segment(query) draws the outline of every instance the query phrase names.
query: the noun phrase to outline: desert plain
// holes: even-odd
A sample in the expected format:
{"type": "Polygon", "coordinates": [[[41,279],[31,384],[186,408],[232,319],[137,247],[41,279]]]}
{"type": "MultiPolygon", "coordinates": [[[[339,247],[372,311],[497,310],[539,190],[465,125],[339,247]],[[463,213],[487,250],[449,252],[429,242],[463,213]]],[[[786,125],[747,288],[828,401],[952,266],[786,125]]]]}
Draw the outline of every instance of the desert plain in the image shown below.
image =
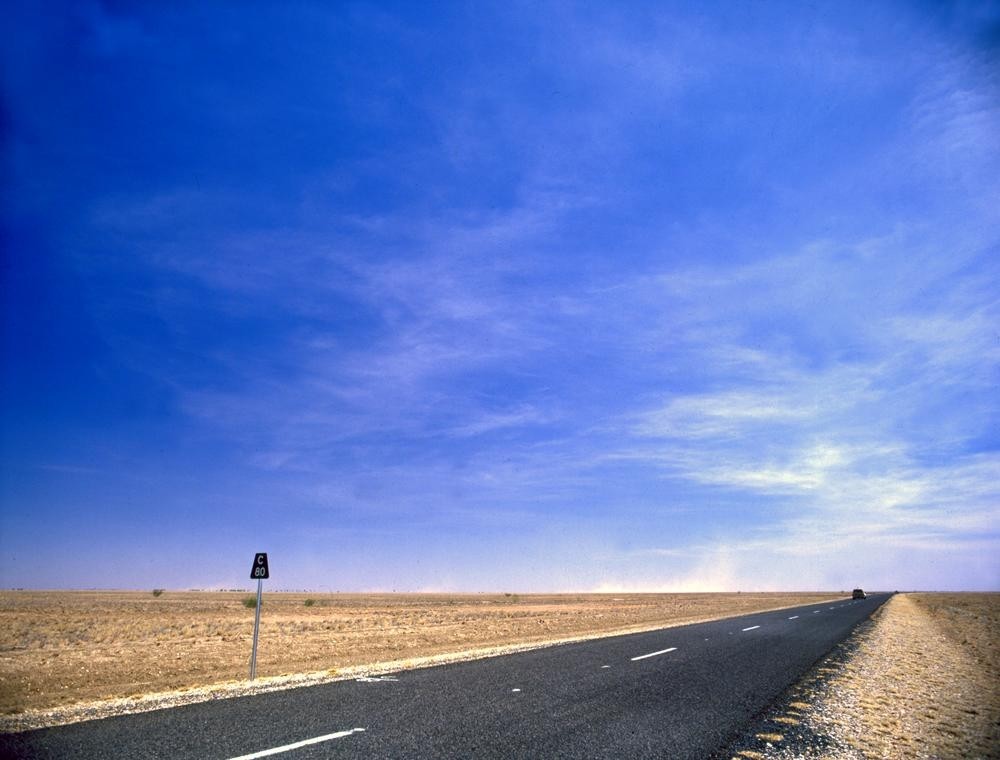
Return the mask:
{"type": "MultiPolygon", "coordinates": [[[[588,594],[529,595],[523,594],[338,594],[266,593],[262,604],[257,672],[259,678],[323,671],[333,676],[359,666],[412,662],[437,655],[483,652],[512,645],[522,645],[669,626],[844,597],[841,592],[816,593],[588,594]]],[[[146,695],[247,680],[255,610],[246,604],[254,597],[248,592],[116,592],[0,591],[0,714],[8,717],[101,700],[140,700],[146,695]]]]}

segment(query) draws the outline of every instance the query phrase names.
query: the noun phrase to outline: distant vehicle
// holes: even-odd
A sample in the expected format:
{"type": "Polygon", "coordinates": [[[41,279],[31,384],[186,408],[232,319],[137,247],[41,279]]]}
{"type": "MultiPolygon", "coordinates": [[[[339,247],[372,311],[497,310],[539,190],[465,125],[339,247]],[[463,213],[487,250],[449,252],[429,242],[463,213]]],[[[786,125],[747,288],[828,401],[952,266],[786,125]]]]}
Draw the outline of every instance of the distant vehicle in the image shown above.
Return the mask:
{"type": "Polygon", "coordinates": [[[859,599],[865,599],[867,596],[863,589],[857,588],[852,591],[852,599],[856,600],[859,599]]]}

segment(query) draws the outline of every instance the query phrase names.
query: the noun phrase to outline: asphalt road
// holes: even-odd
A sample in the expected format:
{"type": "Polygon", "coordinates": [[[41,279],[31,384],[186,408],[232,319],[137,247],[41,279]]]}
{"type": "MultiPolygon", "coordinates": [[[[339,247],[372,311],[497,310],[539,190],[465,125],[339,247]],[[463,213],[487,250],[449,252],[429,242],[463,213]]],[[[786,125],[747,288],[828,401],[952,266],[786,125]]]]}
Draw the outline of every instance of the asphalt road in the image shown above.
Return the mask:
{"type": "Polygon", "coordinates": [[[404,672],[385,678],[342,682],[254,696],[217,701],[0,737],[0,757],[59,758],[154,758],[220,760],[276,757],[282,760],[342,758],[709,758],[725,746],[779,695],[889,597],[884,593],[857,601],[845,600],[668,629],[558,646],[494,658],[404,672]]]}

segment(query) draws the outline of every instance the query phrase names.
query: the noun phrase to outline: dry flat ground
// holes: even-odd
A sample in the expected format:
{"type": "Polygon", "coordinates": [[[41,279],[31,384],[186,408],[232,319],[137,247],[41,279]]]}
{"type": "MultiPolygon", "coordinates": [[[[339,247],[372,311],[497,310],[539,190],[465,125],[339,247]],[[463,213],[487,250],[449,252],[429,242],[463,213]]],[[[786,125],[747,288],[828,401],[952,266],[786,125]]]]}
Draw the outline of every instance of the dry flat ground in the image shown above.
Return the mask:
{"type": "Polygon", "coordinates": [[[797,687],[777,712],[764,721],[747,748],[737,752],[737,758],[829,758],[863,760],[871,758],[913,759],[922,758],[1000,758],[1000,594],[913,593],[896,595],[797,687]]]}
{"type": "MultiPolygon", "coordinates": [[[[258,676],[330,671],[361,665],[513,644],[547,641],[625,630],[658,627],[802,604],[839,596],[835,594],[736,594],[433,595],[265,594],[261,618],[258,676]]],[[[247,593],[167,592],[156,598],[150,592],[14,592],[0,592],[0,714],[10,715],[91,700],[139,697],[144,694],[246,679],[251,648],[254,610],[244,606],[247,593]]]]}

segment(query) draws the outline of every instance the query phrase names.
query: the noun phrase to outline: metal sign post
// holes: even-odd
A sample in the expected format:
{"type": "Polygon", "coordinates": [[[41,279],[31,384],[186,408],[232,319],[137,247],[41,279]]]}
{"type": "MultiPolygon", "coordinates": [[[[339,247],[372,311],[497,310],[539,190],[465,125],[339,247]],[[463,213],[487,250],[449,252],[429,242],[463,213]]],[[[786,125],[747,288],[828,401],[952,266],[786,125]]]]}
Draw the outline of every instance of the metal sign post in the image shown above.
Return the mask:
{"type": "Polygon", "coordinates": [[[258,583],[256,601],[252,651],[249,680],[254,680],[256,676],[256,664],[258,641],[260,614],[262,603],[262,580],[269,578],[269,573],[268,562],[266,553],[256,553],[254,561],[251,570],[251,579],[257,579],[258,583]]]}

